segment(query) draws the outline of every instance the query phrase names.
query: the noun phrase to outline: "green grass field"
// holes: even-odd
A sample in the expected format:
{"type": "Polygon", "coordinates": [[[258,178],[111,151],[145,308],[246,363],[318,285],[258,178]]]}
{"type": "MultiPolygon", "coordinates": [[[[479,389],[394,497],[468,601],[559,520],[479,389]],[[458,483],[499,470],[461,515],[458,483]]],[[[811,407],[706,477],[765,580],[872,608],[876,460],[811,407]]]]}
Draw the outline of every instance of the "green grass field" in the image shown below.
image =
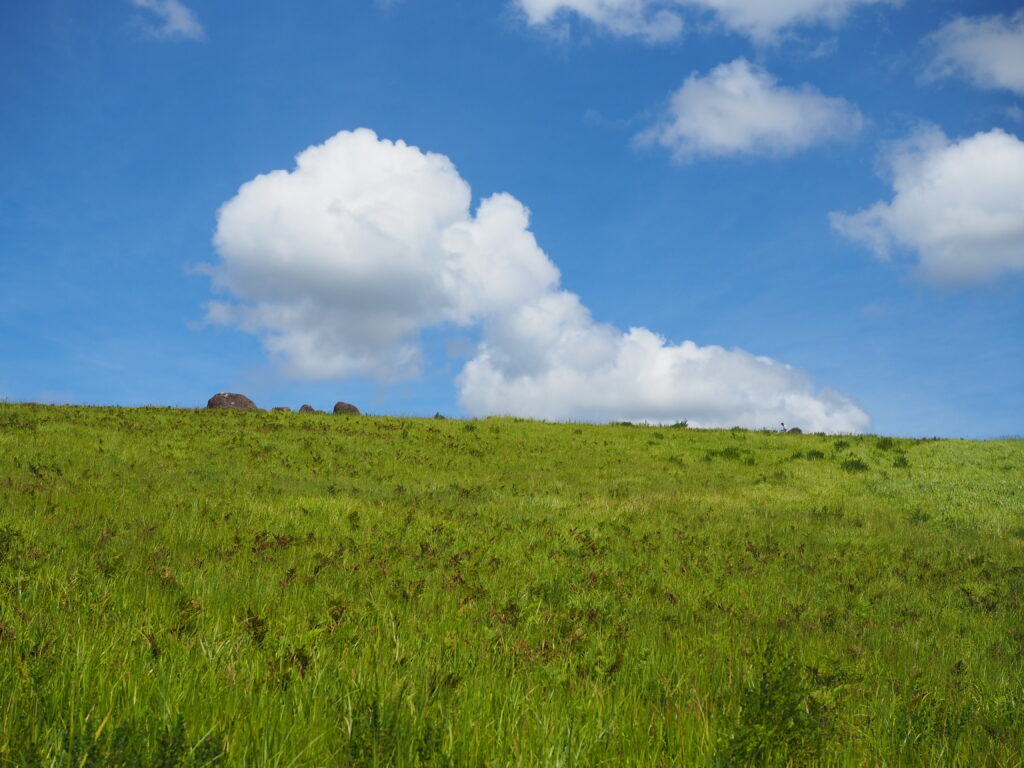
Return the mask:
{"type": "Polygon", "coordinates": [[[548,424],[511,419],[451,420],[0,404],[0,766],[739,766],[743,765],[1024,766],[1024,442],[928,441],[613,425],[548,424]]]}

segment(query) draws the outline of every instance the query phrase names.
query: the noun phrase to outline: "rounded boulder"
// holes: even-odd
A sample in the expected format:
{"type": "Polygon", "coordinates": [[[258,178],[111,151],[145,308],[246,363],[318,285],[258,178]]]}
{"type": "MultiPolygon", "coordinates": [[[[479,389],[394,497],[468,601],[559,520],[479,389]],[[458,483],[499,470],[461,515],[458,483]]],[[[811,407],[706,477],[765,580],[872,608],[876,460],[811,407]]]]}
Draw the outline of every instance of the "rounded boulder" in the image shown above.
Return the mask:
{"type": "Polygon", "coordinates": [[[207,409],[224,409],[254,411],[259,410],[253,401],[241,394],[235,393],[226,393],[222,392],[217,394],[210,398],[207,404],[207,409]]]}

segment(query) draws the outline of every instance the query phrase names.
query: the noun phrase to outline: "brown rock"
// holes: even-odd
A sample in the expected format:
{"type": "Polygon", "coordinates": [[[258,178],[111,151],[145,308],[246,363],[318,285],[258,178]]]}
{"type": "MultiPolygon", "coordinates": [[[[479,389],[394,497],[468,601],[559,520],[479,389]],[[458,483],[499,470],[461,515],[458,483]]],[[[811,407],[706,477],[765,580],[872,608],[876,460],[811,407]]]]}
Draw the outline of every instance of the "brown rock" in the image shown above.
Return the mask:
{"type": "Polygon", "coordinates": [[[259,410],[253,401],[241,394],[233,393],[224,393],[223,392],[215,395],[208,400],[207,409],[224,409],[254,411],[259,410]]]}
{"type": "Polygon", "coordinates": [[[793,427],[787,431],[787,434],[803,434],[801,429],[797,427],[793,427]]]}
{"type": "Polygon", "coordinates": [[[286,406],[279,406],[277,407],[273,407],[271,410],[274,412],[291,412],[290,408],[286,406]]]}
{"type": "Polygon", "coordinates": [[[358,415],[360,412],[358,408],[351,404],[339,401],[335,405],[333,411],[334,414],[354,414],[358,415]]]}
{"type": "Polygon", "coordinates": [[[301,413],[318,413],[322,412],[307,404],[303,404],[298,411],[301,413]]]}

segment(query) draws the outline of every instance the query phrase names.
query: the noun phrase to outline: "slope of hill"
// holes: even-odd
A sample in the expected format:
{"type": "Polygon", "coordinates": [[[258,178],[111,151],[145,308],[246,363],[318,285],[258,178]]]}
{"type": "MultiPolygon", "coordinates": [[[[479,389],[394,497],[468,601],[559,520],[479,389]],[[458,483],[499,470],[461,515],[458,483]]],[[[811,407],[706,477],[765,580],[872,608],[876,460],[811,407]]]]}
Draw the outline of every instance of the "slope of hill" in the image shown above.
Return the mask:
{"type": "Polygon", "coordinates": [[[472,421],[0,404],[0,766],[665,765],[1024,765],[1024,443],[946,441],[542,423],[500,418],[472,421]]]}

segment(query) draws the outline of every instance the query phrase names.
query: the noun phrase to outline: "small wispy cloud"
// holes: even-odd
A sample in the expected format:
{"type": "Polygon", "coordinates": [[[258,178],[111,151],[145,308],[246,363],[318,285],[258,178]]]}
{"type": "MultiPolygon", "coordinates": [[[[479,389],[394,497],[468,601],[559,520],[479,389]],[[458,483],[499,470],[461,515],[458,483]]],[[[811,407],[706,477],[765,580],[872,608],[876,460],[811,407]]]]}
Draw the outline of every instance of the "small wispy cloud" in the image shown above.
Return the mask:
{"type": "Polygon", "coordinates": [[[741,58],[718,66],[705,76],[693,73],[671,97],[666,113],[657,124],[636,136],[639,144],[657,144],[668,148],[679,163],[703,156],[720,157],[744,155],[765,155],[786,156],[829,140],[854,134],[861,129],[864,120],[857,108],[843,99],[825,96],[809,85],[785,87],[766,71],[741,58]]]}
{"type": "Polygon", "coordinates": [[[177,38],[192,40],[198,40],[204,38],[205,34],[204,28],[192,11],[179,0],[129,0],[135,7],[143,9],[151,14],[151,21],[140,21],[147,33],[153,36],[166,39],[177,38]]]}
{"type": "Polygon", "coordinates": [[[1024,94],[1024,9],[1011,16],[959,17],[948,23],[930,36],[929,41],[936,49],[935,57],[923,76],[927,80],[950,76],[959,76],[967,79],[978,87],[988,89],[1007,89],[1019,94],[1024,94]]]}

